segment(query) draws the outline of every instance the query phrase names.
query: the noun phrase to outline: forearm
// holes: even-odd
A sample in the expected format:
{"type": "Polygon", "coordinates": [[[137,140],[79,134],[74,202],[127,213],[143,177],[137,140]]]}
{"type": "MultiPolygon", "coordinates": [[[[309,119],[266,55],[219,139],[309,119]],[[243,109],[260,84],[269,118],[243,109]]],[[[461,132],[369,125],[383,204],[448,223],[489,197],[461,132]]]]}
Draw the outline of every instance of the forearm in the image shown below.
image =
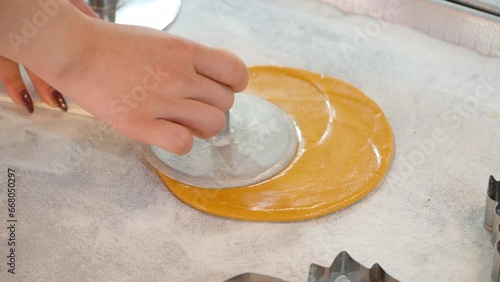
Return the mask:
{"type": "Polygon", "coordinates": [[[88,46],[91,29],[87,27],[91,21],[66,0],[1,0],[0,5],[0,55],[23,64],[44,77],[59,77],[88,46]]]}

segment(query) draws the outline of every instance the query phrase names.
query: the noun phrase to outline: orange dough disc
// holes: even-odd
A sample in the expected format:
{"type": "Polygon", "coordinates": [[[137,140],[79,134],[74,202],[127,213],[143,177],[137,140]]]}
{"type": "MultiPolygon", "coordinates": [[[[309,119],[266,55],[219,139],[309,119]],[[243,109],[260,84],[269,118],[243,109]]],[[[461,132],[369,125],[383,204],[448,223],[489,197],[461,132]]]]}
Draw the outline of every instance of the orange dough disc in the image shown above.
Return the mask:
{"type": "Polygon", "coordinates": [[[250,84],[244,92],[263,97],[276,104],[293,118],[298,128],[299,136],[299,148],[292,162],[280,173],[263,182],[246,187],[219,189],[209,189],[187,186],[160,174],[163,180],[172,192],[182,201],[195,208],[210,214],[235,219],[257,221],[295,221],[316,218],[333,212],[353,204],[375,188],[388,170],[393,155],[394,145],[393,136],[390,125],[381,109],[358,89],[351,85],[340,80],[302,70],[267,66],[250,67],[250,84]]]}

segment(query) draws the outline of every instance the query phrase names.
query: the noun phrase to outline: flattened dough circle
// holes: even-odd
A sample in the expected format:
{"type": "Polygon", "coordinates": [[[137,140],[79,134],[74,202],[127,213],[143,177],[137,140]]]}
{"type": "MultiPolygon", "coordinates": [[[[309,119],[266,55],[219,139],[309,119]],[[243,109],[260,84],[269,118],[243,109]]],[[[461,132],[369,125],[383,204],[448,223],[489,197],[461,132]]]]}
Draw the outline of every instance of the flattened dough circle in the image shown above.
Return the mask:
{"type": "Polygon", "coordinates": [[[393,135],[389,123],[381,109],[369,98],[352,85],[337,79],[297,69],[266,66],[249,68],[250,74],[250,83],[245,92],[266,98],[280,107],[293,118],[301,133],[298,152],[290,164],[280,173],[263,182],[245,187],[222,189],[208,189],[185,185],[169,178],[160,173],[161,177],[170,190],[181,200],[192,207],[213,215],[243,220],[260,221],[293,221],[311,219],[331,213],[352,204],[360,199],[376,187],[389,168],[394,149],[393,135]]]}

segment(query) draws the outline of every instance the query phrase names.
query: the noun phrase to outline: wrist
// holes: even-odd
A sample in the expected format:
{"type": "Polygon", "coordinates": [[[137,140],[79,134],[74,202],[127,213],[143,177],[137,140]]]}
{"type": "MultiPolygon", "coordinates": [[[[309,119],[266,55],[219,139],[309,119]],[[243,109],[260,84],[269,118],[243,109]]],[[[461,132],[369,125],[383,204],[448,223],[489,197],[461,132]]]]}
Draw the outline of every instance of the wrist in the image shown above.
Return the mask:
{"type": "MultiPolygon", "coordinates": [[[[25,66],[36,73],[41,77],[51,83],[64,75],[86,51],[87,49],[91,48],[93,27],[95,25],[89,18],[79,11],[69,2],[61,0],[47,0],[43,1],[32,1],[38,5],[31,5],[23,13],[21,19],[18,19],[14,27],[7,35],[11,47],[5,52],[4,56],[25,66]]],[[[57,86],[55,82],[53,86],[57,86]]]]}

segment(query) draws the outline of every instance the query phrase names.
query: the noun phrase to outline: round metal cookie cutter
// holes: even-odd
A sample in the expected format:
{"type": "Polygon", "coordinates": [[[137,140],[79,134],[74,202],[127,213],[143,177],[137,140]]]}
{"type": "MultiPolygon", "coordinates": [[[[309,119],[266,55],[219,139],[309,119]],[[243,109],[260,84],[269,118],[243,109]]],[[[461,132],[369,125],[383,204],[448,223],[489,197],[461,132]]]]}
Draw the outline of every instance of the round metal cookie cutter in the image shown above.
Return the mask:
{"type": "Polygon", "coordinates": [[[235,102],[230,112],[226,113],[227,120],[226,125],[220,133],[211,139],[200,139],[195,137],[193,149],[187,154],[183,156],[179,156],[152,145],[144,145],[143,150],[147,159],[158,171],[175,180],[185,184],[203,188],[229,188],[247,186],[262,182],[283,170],[293,159],[297,151],[299,142],[298,131],[292,119],[276,105],[262,98],[252,95],[240,93],[235,95],[235,102]]]}

